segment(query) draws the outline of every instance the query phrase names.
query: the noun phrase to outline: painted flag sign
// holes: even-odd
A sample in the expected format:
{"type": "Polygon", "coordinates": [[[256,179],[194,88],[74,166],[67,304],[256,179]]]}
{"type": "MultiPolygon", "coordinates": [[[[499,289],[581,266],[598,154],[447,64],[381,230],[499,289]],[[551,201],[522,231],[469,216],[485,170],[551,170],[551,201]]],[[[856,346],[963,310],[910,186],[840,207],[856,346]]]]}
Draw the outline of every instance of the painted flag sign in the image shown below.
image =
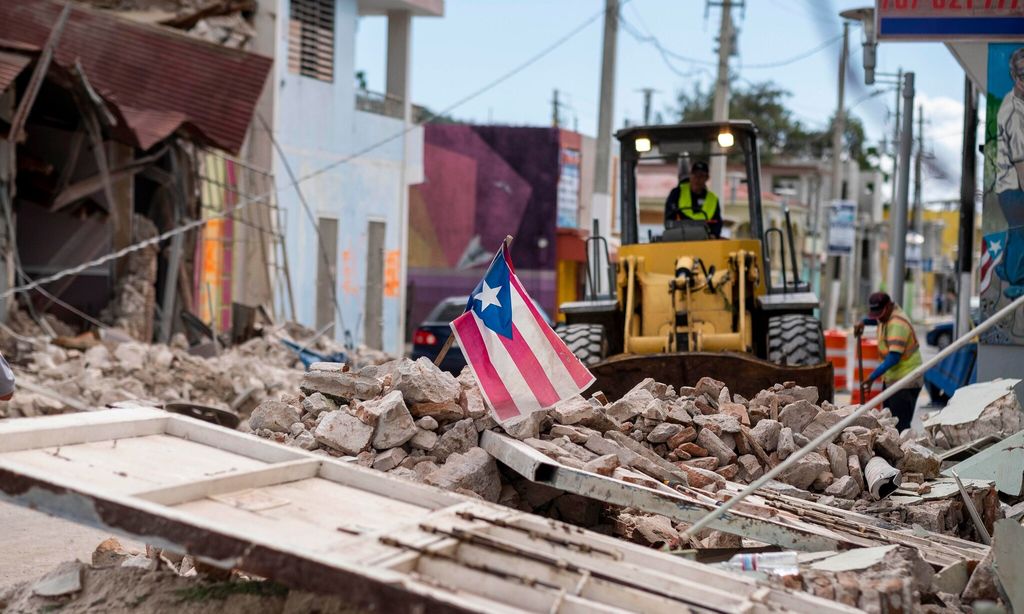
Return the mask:
{"type": "Polygon", "coordinates": [[[984,293],[988,289],[991,284],[994,270],[1003,258],[1003,242],[1005,238],[1005,233],[1000,232],[984,235],[982,241],[982,253],[979,268],[979,275],[980,279],[979,290],[979,294],[984,293]]]}
{"type": "Polygon", "coordinates": [[[503,245],[492,261],[484,277],[471,294],[465,313],[451,322],[451,327],[469,365],[479,383],[484,398],[499,422],[504,422],[553,405],[578,394],[592,384],[595,378],[545,321],[514,272],[507,246],[503,245]]]}

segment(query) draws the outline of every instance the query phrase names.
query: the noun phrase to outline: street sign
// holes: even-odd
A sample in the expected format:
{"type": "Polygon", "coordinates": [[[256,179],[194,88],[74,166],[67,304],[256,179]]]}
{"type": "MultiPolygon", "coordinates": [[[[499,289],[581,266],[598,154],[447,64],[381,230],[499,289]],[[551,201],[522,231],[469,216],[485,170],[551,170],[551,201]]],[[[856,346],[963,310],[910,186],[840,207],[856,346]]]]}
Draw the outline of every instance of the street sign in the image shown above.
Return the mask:
{"type": "Polygon", "coordinates": [[[833,201],[830,205],[830,210],[828,232],[828,255],[850,255],[853,251],[855,236],[856,203],[849,201],[833,201]]]}
{"type": "Polygon", "coordinates": [[[877,38],[889,40],[943,41],[964,40],[1019,40],[1024,38],[1024,0],[876,0],[877,38]]]}

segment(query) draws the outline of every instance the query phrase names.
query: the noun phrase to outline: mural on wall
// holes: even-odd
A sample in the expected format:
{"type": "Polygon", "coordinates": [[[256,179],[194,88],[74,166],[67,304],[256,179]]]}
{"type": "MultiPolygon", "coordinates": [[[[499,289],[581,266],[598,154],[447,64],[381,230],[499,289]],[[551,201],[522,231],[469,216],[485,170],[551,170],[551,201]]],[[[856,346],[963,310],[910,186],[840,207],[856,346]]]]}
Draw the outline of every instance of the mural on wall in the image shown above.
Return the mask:
{"type": "MultiPolygon", "coordinates": [[[[1024,293],[1024,45],[1017,43],[989,44],[985,139],[985,157],[982,249],[979,270],[979,291],[983,318],[989,316],[1024,293]]],[[[987,343],[1024,345],[1024,315],[1018,311],[992,329],[982,340],[987,343]]]]}
{"type": "Polygon", "coordinates": [[[409,263],[410,322],[414,325],[426,317],[432,307],[445,297],[468,294],[480,276],[479,267],[487,265],[504,237],[510,233],[515,238],[512,249],[517,271],[531,295],[550,311],[554,302],[555,234],[561,176],[559,130],[550,128],[456,125],[426,125],[424,139],[424,182],[410,189],[409,263]]]}

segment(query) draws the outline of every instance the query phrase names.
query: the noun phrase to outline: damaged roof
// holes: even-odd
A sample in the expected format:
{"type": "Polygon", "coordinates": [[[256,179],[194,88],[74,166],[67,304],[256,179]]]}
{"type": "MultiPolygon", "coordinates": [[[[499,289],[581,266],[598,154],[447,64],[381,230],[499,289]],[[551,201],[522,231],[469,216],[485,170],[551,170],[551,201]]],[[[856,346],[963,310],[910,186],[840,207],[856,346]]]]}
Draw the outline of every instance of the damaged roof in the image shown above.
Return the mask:
{"type": "MultiPolygon", "coordinates": [[[[116,107],[139,148],[147,149],[179,130],[189,133],[193,138],[233,153],[239,152],[272,62],[270,58],[228,48],[193,38],[171,29],[141,24],[102,12],[74,6],[53,58],[60,67],[71,68],[78,62],[90,83],[106,101],[116,107]]],[[[26,67],[24,48],[42,49],[63,7],[62,3],[49,0],[22,0],[18,2],[0,2],[0,37],[3,47],[19,47],[23,53],[4,53],[0,58],[0,92],[26,67]]]]}

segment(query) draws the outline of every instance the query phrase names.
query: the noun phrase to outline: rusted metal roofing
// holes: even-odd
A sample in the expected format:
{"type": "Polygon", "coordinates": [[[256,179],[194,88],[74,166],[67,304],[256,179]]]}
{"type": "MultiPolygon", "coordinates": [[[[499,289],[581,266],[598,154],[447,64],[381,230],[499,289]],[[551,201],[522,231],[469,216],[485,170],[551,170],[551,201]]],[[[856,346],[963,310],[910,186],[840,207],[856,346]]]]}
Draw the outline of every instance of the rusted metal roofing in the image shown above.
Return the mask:
{"type": "Polygon", "coordinates": [[[32,59],[22,54],[0,51],[0,93],[4,92],[30,62],[32,59]]]}
{"type": "MultiPolygon", "coordinates": [[[[79,62],[90,84],[110,103],[117,107],[140,148],[148,149],[180,128],[197,139],[235,154],[241,147],[257,101],[272,63],[271,59],[192,38],[171,29],[138,23],[92,9],[74,7],[57,47],[54,61],[67,69],[79,62]]],[[[64,5],[51,0],[20,0],[16,2],[0,2],[0,39],[41,48],[64,5]]],[[[3,75],[16,65],[0,60],[0,84],[3,75]]]]}

